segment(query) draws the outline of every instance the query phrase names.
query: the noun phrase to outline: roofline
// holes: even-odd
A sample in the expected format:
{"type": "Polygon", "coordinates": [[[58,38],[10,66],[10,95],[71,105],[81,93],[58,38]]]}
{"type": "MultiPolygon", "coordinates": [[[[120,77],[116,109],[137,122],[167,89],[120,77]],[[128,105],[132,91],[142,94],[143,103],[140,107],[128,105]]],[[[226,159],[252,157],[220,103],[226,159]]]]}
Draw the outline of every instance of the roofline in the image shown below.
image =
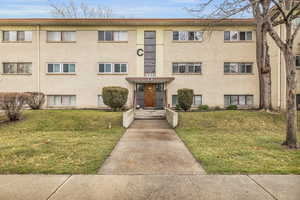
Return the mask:
{"type": "Polygon", "coordinates": [[[10,25],[14,26],[23,25],[30,25],[32,26],[37,25],[58,26],[56,25],[67,26],[75,26],[73,25],[86,26],[100,25],[111,26],[141,26],[139,25],[146,26],[164,26],[169,25],[192,26],[207,26],[211,25],[218,26],[225,26],[236,25],[251,26],[255,25],[255,18],[242,18],[220,19],[208,19],[186,18],[126,18],[120,18],[98,19],[80,19],[58,18],[2,18],[0,21],[0,25],[10,25]]]}

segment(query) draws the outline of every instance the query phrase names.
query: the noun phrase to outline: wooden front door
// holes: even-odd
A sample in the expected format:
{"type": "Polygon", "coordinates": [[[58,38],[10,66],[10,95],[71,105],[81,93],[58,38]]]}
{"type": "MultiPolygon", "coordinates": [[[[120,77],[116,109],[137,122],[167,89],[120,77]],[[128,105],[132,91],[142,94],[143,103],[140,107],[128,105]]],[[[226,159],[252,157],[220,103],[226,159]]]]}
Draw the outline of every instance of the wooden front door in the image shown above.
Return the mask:
{"type": "Polygon", "coordinates": [[[155,107],[155,84],[145,84],[144,93],[144,106],[147,107],[155,107]]]}

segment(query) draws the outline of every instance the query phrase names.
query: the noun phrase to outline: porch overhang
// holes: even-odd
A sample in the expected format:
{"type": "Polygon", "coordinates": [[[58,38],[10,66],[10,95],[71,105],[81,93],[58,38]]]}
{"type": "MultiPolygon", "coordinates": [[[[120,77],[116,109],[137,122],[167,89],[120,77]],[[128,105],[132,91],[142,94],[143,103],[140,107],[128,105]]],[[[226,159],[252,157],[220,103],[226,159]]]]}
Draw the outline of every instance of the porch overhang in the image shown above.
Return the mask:
{"type": "Polygon", "coordinates": [[[167,83],[172,81],[176,78],[172,77],[127,77],[126,80],[131,83],[167,83]]]}

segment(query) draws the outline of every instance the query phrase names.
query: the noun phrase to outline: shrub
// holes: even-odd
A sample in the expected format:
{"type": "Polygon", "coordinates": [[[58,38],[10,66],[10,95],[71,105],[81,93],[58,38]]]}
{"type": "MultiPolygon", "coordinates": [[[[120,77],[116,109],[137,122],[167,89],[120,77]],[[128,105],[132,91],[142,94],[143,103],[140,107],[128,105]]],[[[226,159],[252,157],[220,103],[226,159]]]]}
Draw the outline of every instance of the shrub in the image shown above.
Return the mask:
{"type": "Polygon", "coordinates": [[[178,97],[178,103],[181,109],[185,110],[183,111],[188,111],[190,109],[193,102],[193,96],[194,94],[192,89],[182,88],[184,89],[180,89],[177,91],[178,97]]]}
{"type": "Polygon", "coordinates": [[[209,110],[209,106],[207,105],[199,105],[198,108],[198,110],[202,111],[206,111],[209,110]]]}
{"type": "Polygon", "coordinates": [[[0,93],[0,108],[4,110],[7,117],[10,121],[15,121],[19,120],[21,116],[21,112],[23,108],[23,107],[26,103],[27,95],[23,93],[0,93]]]}
{"type": "Polygon", "coordinates": [[[213,110],[223,110],[218,106],[217,106],[213,108],[215,109],[213,110]]]}
{"type": "Polygon", "coordinates": [[[176,104],[175,109],[175,110],[179,110],[177,111],[181,110],[181,108],[179,104],[176,104]]]}
{"type": "Polygon", "coordinates": [[[237,106],[235,105],[230,105],[225,108],[228,110],[237,110],[237,106]]]}
{"type": "Polygon", "coordinates": [[[110,86],[112,87],[104,87],[102,91],[102,95],[104,104],[110,107],[113,111],[117,111],[122,109],[126,103],[127,102],[128,94],[128,89],[120,87],[110,86]]]}
{"type": "Polygon", "coordinates": [[[45,95],[43,93],[37,92],[28,92],[24,93],[27,95],[27,102],[26,102],[30,107],[31,109],[36,110],[40,109],[45,102],[45,95]]]}

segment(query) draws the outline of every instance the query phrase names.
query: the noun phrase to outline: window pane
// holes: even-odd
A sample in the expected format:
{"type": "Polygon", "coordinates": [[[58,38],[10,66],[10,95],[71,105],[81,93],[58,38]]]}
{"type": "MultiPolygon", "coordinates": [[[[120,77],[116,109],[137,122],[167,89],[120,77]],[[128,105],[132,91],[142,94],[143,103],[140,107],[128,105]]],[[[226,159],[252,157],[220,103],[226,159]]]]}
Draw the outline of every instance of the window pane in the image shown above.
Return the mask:
{"type": "Polygon", "coordinates": [[[234,41],[238,40],[238,31],[231,31],[230,34],[230,40],[234,41]]]}
{"type": "Polygon", "coordinates": [[[233,73],[237,73],[238,71],[238,64],[236,63],[230,63],[230,72],[233,73]]]}
{"type": "Polygon", "coordinates": [[[230,105],[230,96],[224,96],[224,105],[226,106],[230,105]]]}
{"type": "Polygon", "coordinates": [[[17,41],[17,31],[9,31],[9,41],[17,41]]]}
{"type": "Polygon", "coordinates": [[[253,105],[253,96],[251,95],[247,96],[246,97],[246,104],[249,105],[253,105]]]}
{"type": "Polygon", "coordinates": [[[252,33],[253,32],[249,31],[248,30],[246,40],[252,40],[252,33]]]}
{"type": "Polygon", "coordinates": [[[112,72],[112,70],[111,67],[112,69],[111,64],[105,64],[105,72],[112,72]]]}
{"type": "Polygon", "coordinates": [[[230,31],[224,31],[224,40],[230,40],[230,31]]]}
{"type": "Polygon", "coordinates": [[[238,96],[230,96],[230,104],[233,105],[238,105],[238,96]]]}
{"type": "Polygon", "coordinates": [[[172,95],[172,106],[174,106],[175,107],[178,103],[177,99],[177,95],[172,95]]]}
{"type": "Polygon", "coordinates": [[[246,73],[252,73],[252,64],[246,64],[246,73]]]}
{"type": "Polygon", "coordinates": [[[100,41],[104,41],[105,40],[105,36],[104,31],[98,31],[98,40],[100,41]]]}
{"type": "Polygon", "coordinates": [[[76,96],[72,95],[74,96],[70,96],[70,104],[71,106],[75,106],[76,104],[76,96]]]}
{"type": "Polygon", "coordinates": [[[62,105],[70,105],[71,104],[70,100],[70,96],[62,96],[62,105]]]}
{"type": "Polygon", "coordinates": [[[48,71],[49,73],[54,72],[54,68],[53,64],[48,64],[48,71]]]}
{"type": "Polygon", "coordinates": [[[63,64],[63,72],[65,73],[69,72],[69,64],[63,64]]]}
{"type": "Polygon", "coordinates": [[[75,64],[69,64],[69,72],[73,72],[74,74],[75,70],[75,64]]]}
{"type": "Polygon", "coordinates": [[[4,66],[4,73],[17,73],[17,64],[13,63],[5,63],[4,66]]]}
{"type": "Polygon", "coordinates": [[[65,41],[75,41],[75,32],[62,32],[62,40],[65,41]]]}
{"type": "Polygon", "coordinates": [[[98,95],[98,106],[104,106],[105,105],[103,101],[102,95],[98,95]]]}
{"type": "Polygon", "coordinates": [[[174,31],[173,34],[173,40],[179,40],[179,32],[178,31],[174,31]]]}
{"type": "Polygon", "coordinates": [[[62,104],[62,100],[61,96],[54,96],[54,105],[61,105],[62,104]]]}
{"type": "Polygon", "coordinates": [[[121,72],[121,68],[120,64],[115,64],[114,67],[114,72],[121,72]]]}
{"type": "Polygon", "coordinates": [[[17,34],[17,40],[20,41],[24,41],[25,39],[25,32],[23,31],[18,31],[17,34]]]}
{"type": "Polygon", "coordinates": [[[195,73],[201,73],[201,64],[195,64],[195,73]]]}
{"type": "Polygon", "coordinates": [[[105,31],[105,40],[108,41],[112,41],[113,39],[113,32],[111,31],[105,31]]]}
{"type": "Polygon", "coordinates": [[[54,96],[48,96],[47,101],[48,106],[53,106],[54,104],[54,96]]]}
{"type": "Polygon", "coordinates": [[[180,31],[179,34],[179,40],[183,40],[183,41],[188,39],[188,33],[185,31],[180,31]]]}
{"type": "Polygon", "coordinates": [[[119,41],[128,41],[128,32],[126,31],[120,31],[119,34],[119,41]]]}
{"type": "Polygon", "coordinates": [[[4,31],[3,34],[3,40],[5,41],[9,41],[9,31],[4,31]]]}
{"type": "Polygon", "coordinates": [[[193,73],[194,71],[194,64],[187,64],[188,68],[188,72],[193,73]]]}
{"type": "Polygon", "coordinates": [[[119,41],[119,32],[118,31],[114,31],[113,34],[113,40],[115,41],[119,41]]]}
{"type": "Polygon", "coordinates": [[[202,104],[202,96],[200,95],[195,95],[193,98],[193,104],[194,106],[198,106],[202,104]]]}
{"type": "Polygon", "coordinates": [[[186,65],[184,64],[179,64],[179,72],[181,73],[185,73],[186,71],[186,65]]]}
{"type": "Polygon", "coordinates": [[[226,73],[230,73],[230,63],[224,63],[224,72],[226,73]]]}
{"type": "Polygon", "coordinates": [[[17,64],[17,73],[27,73],[25,72],[26,70],[26,65],[21,63],[19,64],[17,64]]]}
{"type": "Polygon", "coordinates": [[[194,40],[195,34],[195,32],[188,32],[188,40],[194,40]]]}
{"type": "Polygon", "coordinates": [[[54,68],[53,72],[57,72],[55,73],[60,72],[61,72],[60,68],[60,64],[54,64],[54,68]]]}
{"type": "Polygon", "coordinates": [[[178,73],[179,71],[178,64],[177,63],[173,63],[173,73],[178,73]]]}
{"type": "Polygon", "coordinates": [[[237,104],[241,105],[245,105],[246,103],[246,97],[244,96],[239,96],[239,103],[237,104]]]}
{"type": "Polygon", "coordinates": [[[48,41],[61,41],[61,32],[54,32],[50,31],[49,33],[48,31],[48,41]]]}
{"type": "Polygon", "coordinates": [[[244,32],[240,32],[240,40],[245,40],[246,38],[246,33],[244,32]]]}
{"type": "Polygon", "coordinates": [[[105,71],[105,64],[99,64],[99,72],[104,73],[105,71]]]}
{"type": "Polygon", "coordinates": [[[195,32],[195,40],[200,41],[204,40],[203,39],[203,32],[195,32]]]}
{"type": "Polygon", "coordinates": [[[127,64],[121,64],[121,72],[126,73],[127,71],[127,64]]]}
{"type": "Polygon", "coordinates": [[[246,67],[245,63],[240,63],[239,66],[239,73],[246,73],[246,67]]]}
{"type": "Polygon", "coordinates": [[[25,41],[32,41],[32,31],[25,31],[25,41]]]}
{"type": "Polygon", "coordinates": [[[296,66],[299,67],[300,67],[300,56],[296,56],[296,66]]]}

